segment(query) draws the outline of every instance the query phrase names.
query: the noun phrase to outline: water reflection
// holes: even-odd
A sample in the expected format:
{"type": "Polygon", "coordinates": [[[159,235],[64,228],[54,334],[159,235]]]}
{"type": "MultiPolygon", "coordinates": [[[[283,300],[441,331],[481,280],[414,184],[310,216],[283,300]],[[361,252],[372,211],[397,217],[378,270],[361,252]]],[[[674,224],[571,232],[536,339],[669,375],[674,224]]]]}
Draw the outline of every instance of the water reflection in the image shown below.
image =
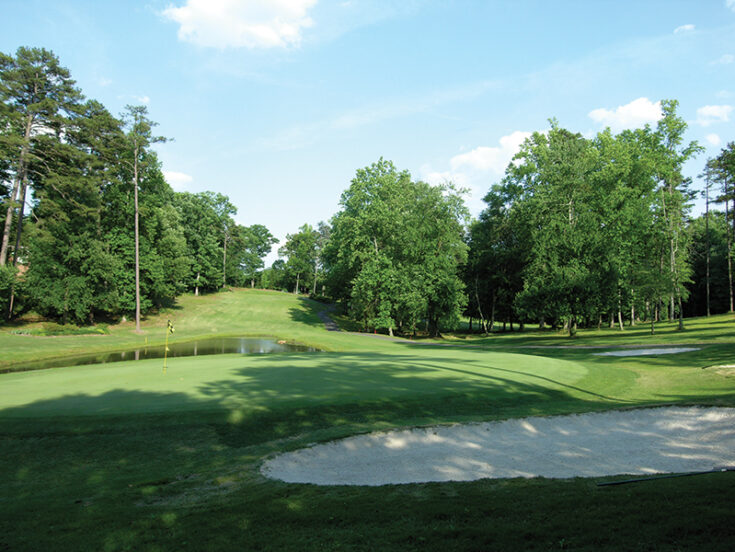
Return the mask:
{"type": "MultiPolygon", "coordinates": [[[[231,337],[227,338],[212,338],[182,343],[169,344],[168,357],[197,356],[224,354],[267,354],[289,352],[312,352],[318,350],[307,346],[278,342],[271,339],[231,337]]],[[[33,362],[13,367],[13,371],[20,370],[31,370],[123,361],[160,358],[164,358],[164,346],[151,347],[147,346],[120,352],[107,353],[33,362]]]]}

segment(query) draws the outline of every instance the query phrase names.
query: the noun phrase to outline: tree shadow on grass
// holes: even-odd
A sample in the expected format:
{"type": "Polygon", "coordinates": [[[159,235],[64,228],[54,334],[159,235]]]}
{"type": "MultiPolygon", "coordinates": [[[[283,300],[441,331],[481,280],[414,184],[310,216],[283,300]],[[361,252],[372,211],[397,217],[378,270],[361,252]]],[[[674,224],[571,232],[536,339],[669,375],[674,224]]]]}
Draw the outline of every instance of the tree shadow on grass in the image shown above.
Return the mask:
{"type": "Polygon", "coordinates": [[[291,307],[288,312],[292,321],[314,327],[324,327],[324,323],[318,313],[327,309],[327,305],[318,302],[305,297],[298,297],[299,307],[291,307]]]}
{"type": "MultiPolygon", "coordinates": [[[[401,549],[408,538],[424,535],[450,549],[465,532],[456,532],[457,523],[486,537],[509,522],[527,531],[539,523],[556,538],[578,533],[580,524],[615,523],[618,515],[629,511],[629,495],[612,489],[603,502],[587,481],[555,481],[450,483],[365,489],[316,487],[255,480],[255,485],[236,480],[231,491],[217,479],[242,470],[266,453],[302,446],[307,442],[389,427],[605,410],[624,405],[621,401],[571,387],[567,381],[547,381],[501,367],[480,366],[481,359],[464,361],[448,370],[448,357],[380,354],[298,354],[256,359],[221,381],[206,385],[198,399],[184,393],[115,389],[98,396],[69,395],[0,411],[0,438],[3,444],[3,498],[0,502],[0,544],[12,549],[141,549],[186,541],[195,549],[231,549],[233,542],[262,543],[264,547],[327,548],[340,526],[365,530],[343,534],[344,542],[371,543],[389,527],[388,548],[401,549]],[[505,522],[482,525],[499,517],[505,522]],[[407,500],[416,505],[406,511],[407,500]]],[[[671,495],[678,497],[674,507],[686,514],[672,526],[699,530],[707,518],[692,522],[692,492],[697,504],[714,503],[717,522],[711,528],[725,527],[732,486],[722,488],[722,477],[700,494],[694,486],[677,494],[678,483],[665,483],[666,497],[642,494],[650,512],[618,525],[623,529],[661,511],[663,524],[672,509],[671,495]]],[[[735,405],[735,392],[718,397],[662,395],[660,401],[735,405]]],[[[622,545],[640,541],[632,528],[622,545]]],[[[517,549],[537,540],[513,541],[517,549]]],[[[532,537],[543,543],[547,533],[532,537]]]]}
{"type": "Polygon", "coordinates": [[[322,428],[344,426],[352,433],[356,424],[365,429],[405,424],[418,425],[466,420],[490,419],[599,410],[632,405],[637,401],[610,396],[580,387],[574,383],[584,371],[570,363],[578,372],[571,373],[568,381],[552,376],[490,365],[484,357],[454,361],[450,356],[423,356],[376,353],[321,353],[307,355],[291,354],[286,358],[260,358],[238,372],[239,377],[206,384],[200,390],[205,396],[221,398],[247,397],[249,403],[238,406],[234,401],[229,403],[234,411],[243,410],[239,422],[223,428],[227,443],[251,444],[269,432],[281,437],[322,428]],[[248,413],[248,408],[269,405],[264,411],[248,413]],[[274,425],[274,415],[279,421],[274,425]]]}

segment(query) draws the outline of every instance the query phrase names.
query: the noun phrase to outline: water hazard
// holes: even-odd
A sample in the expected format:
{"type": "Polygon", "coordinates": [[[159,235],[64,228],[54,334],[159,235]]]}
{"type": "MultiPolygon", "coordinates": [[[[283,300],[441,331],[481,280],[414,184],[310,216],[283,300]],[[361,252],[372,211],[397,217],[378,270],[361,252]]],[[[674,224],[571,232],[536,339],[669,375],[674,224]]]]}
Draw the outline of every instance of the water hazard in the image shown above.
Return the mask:
{"type": "MultiPolygon", "coordinates": [[[[313,352],[319,350],[314,348],[296,344],[280,343],[272,339],[227,337],[225,338],[209,338],[189,342],[169,344],[168,357],[197,356],[225,354],[268,354],[290,352],[313,352]]],[[[32,362],[14,366],[12,371],[25,370],[32,370],[124,361],[164,358],[164,346],[147,346],[134,349],[109,353],[102,353],[32,362]]]]}

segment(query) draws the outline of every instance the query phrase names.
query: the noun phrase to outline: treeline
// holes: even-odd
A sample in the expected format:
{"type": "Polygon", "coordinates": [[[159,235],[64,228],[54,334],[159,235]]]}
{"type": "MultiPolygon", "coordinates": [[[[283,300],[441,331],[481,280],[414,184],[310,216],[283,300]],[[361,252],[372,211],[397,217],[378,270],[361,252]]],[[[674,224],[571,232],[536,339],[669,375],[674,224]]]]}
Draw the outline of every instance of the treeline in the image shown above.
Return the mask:
{"type": "Polygon", "coordinates": [[[262,274],[263,285],[277,289],[311,292],[316,297],[338,302],[350,316],[366,329],[382,329],[393,335],[394,330],[404,333],[415,333],[418,329],[437,335],[440,327],[454,327],[460,318],[466,299],[459,269],[467,260],[467,246],[463,239],[464,229],[469,217],[460,193],[451,186],[433,186],[412,180],[409,172],[397,170],[392,162],[381,159],[376,163],[358,171],[350,186],[341,196],[341,209],[328,224],[321,222],[316,229],[304,224],[298,232],[287,236],[286,243],[279,251],[281,258],[262,274]]]}
{"type": "MultiPolygon", "coordinates": [[[[711,217],[707,232],[702,232],[702,221],[689,220],[690,204],[696,193],[681,172],[683,164],[702,150],[695,142],[684,143],[685,122],[676,114],[676,101],[663,101],[662,118],[655,127],[624,131],[614,136],[608,129],[590,140],[560,127],[554,120],[548,133],[534,133],[508,167],[504,179],[485,196],[487,207],[469,229],[470,261],[465,268],[469,299],[467,314],[477,319],[484,332],[492,329],[496,321],[524,323],[531,322],[567,327],[571,335],[578,325],[634,324],[641,319],[651,323],[663,319],[678,319],[682,329],[684,315],[706,314],[708,299],[701,294],[701,267],[702,249],[713,252],[712,245],[729,235],[727,224],[735,221],[730,215],[711,217]]],[[[732,144],[715,160],[708,162],[708,185],[719,183],[720,189],[715,201],[728,205],[732,200],[732,144]]],[[[708,260],[719,273],[709,291],[716,291],[715,308],[721,311],[732,287],[730,272],[726,286],[722,276],[723,259],[730,265],[731,247],[728,241],[724,254],[721,247],[708,260]]]]}
{"type": "Polygon", "coordinates": [[[676,113],[677,101],[662,101],[662,119],[655,125],[613,135],[609,129],[589,139],[560,127],[553,119],[550,131],[531,135],[507,169],[504,178],[484,197],[487,207],[469,226],[461,192],[450,186],[433,187],[417,181],[384,160],[358,171],[329,224],[320,223],[318,231],[306,224],[278,251],[284,258],[265,271],[263,281],[274,288],[323,294],[343,305],[348,313],[365,328],[414,333],[418,328],[436,336],[440,327],[454,328],[461,314],[470,318],[470,327],[482,332],[534,323],[575,332],[578,327],[650,323],[652,332],[656,321],[677,319],[683,329],[683,317],[733,310],[732,251],[735,238],[735,145],[731,142],[718,157],[707,162],[704,173],[707,213],[692,221],[689,210],[697,194],[690,181],[682,176],[682,165],[702,150],[696,143],[683,141],[687,125],[676,113]],[[709,212],[712,203],[726,210],[709,212]]]}
{"type": "Polygon", "coordinates": [[[470,327],[483,332],[533,323],[574,332],[578,326],[619,325],[677,319],[733,310],[732,253],[735,240],[735,144],[731,143],[702,170],[707,212],[694,220],[689,214],[697,193],[681,167],[702,150],[695,142],[685,142],[686,123],[676,114],[677,101],[662,101],[662,117],[656,125],[614,134],[609,129],[589,139],[563,128],[552,119],[550,131],[532,134],[485,198],[486,206],[477,220],[470,221],[461,189],[422,183],[383,159],[357,172],[331,221],[300,227],[279,250],[280,259],[263,271],[263,259],[277,241],[263,225],[239,226],[232,220],[236,210],[225,195],[214,193],[175,193],[165,181],[152,145],[162,141],[144,106],[129,106],[120,118],[113,117],[100,103],[85,99],[51,52],[21,47],[14,56],[0,55],[0,196],[3,219],[0,259],[0,311],[9,317],[30,309],[63,322],[87,323],[99,318],[140,317],[140,313],[172,304],[179,293],[217,290],[228,285],[283,289],[336,302],[365,329],[414,334],[420,330],[437,336],[441,328],[455,328],[463,315],[470,318],[470,327]]]}
{"type": "Polygon", "coordinates": [[[97,101],[85,99],[69,72],[50,51],[34,48],[19,48],[14,56],[0,54],[0,192],[2,231],[0,254],[0,318],[10,317],[31,309],[47,317],[75,323],[93,323],[97,317],[116,319],[172,304],[176,296],[186,291],[214,291],[226,285],[252,285],[276,240],[263,225],[241,226],[233,221],[236,210],[225,195],[213,193],[175,193],[166,182],[152,144],[166,140],[153,134],[154,125],[143,106],[128,106],[120,119],[113,116],[97,101]]]}

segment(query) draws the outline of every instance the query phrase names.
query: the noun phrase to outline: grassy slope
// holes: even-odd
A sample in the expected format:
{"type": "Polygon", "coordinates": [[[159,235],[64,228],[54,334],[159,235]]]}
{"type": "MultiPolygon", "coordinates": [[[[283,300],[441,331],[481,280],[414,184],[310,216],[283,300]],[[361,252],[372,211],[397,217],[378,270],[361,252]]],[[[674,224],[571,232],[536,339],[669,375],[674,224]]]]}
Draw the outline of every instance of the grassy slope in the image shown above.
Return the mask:
{"type": "MultiPolygon", "coordinates": [[[[0,375],[0,506],[0,549],[191,550],[268,549],[276,550],[373,549],[533,549],[730,550],[735,543],[732,521],[735,474],[722,474],[600,490],[589,480],[514,480],[359,488],[292,485],[262,479],[256,468],[265,455],[352,433],[395,426],[572,412],[676,402],[735,406],[734,378],[704,366],[734,362],[730,316],[694,322],[691,341],[713,343],[696,352],[651,358],[599,357],[584,349],[508,349],[504,347],[568,343],[567,339],[547,333],[464,339],[484,348],[404,344],[368,337],[324,332],[316,314],[321,306],[280,293],[242,291],[182,300],[182,308],[145,322],[145,336],[160,339],[168,316],[174,320],[179,341],[202,335],[271,335],[319,346],[335,352],[257,357],[227,356],[173,359],[164,377],[159,360],[0,375]]],[[[112,329],[111,336],[43,338],[1,334],[4,362],[124,347],[141,341],[128,325],[112,329]]],[[[624,338],[609,330],[576,339],[574,344],[638,344],[687,342],[689,331],[671,338],[664,332],[647,340],[629,331],[624,338]]]]}
{"type": "Polygon", "coordinates": [[[309,344],[317,344],[324,349],[332,349],[337,342],[324,331],[316,313],[324,307],[306,298],[296,298],[292,295],[279,292],[252,290],[235,291],[196,297],[192,295],[182,296],[176,307],[143,320],[141,334],[134,332],[134,322],[128,322],[109,327],[110,335],[67,336],[45,337],[15,334],[16,326],[0,327],[0,348],[3,352],[0,362],[0,368],[10,369],[14,364],[40,359],[128,349],[150,345],[160,345],[164,343],[167,320],[171,320],[175,328],[171,341],[187,341],[202,337],[225,336],[268,336],[309,344]]]}

